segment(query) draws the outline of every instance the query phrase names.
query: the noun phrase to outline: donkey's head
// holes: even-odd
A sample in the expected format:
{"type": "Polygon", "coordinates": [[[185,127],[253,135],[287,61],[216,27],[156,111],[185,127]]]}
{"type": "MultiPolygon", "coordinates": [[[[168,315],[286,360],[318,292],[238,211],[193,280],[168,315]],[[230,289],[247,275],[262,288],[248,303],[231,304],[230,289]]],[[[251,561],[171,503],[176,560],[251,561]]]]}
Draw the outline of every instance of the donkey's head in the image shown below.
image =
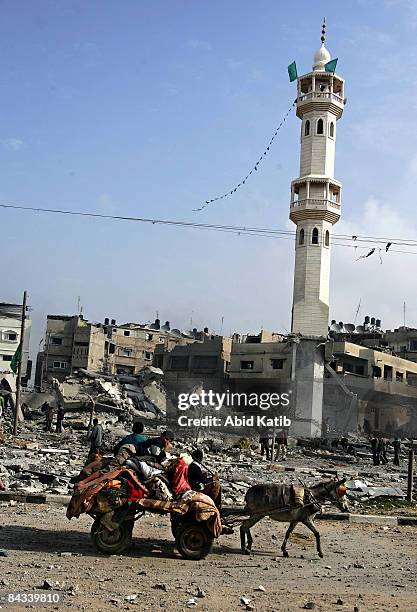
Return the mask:
{"type": "Polygon", "coordinates": [[[334,504],[343,512],[349,512],[349,506],[346,494],[347,490],[345,484],[346,478],[340,480],[336,478],[333,480],[318,484],[315,492],[316,496],[324,500],[329,501],[334,504]]]}

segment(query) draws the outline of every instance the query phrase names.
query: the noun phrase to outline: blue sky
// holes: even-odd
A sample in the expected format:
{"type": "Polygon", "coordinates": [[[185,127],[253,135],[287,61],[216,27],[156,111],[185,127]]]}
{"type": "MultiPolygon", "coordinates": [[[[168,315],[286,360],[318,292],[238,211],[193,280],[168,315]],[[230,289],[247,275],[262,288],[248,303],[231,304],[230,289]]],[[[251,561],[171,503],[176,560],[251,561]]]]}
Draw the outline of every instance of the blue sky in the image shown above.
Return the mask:
{"type": "MultiPolygon", "coordinates": [[[[335,228],[336,233],[417,237],[415,190],[417,175],[417,0],[352,0],[348,3],[300,0],[296,3],[261,0],[256,3],[244,0],[96,1],[2,0],[0,26],[0,202],[116,214],[292,229],[288,218],[290,181],[298,175],[299,121],[292,113],[259,171],[235,196],[197,213],[192,208],[238,183],[256,160],[294,98],[296,85],[288,82],[287,65],[295,59],[300,73],[310,71],[314,52],[319,46],[322,17],[328,17],[327,47],[338,60],[338,73],[346,79],[347,106],[337,132],[336,177],[343,182],[343,219],[335,228]]],[[[86,317],[96,321],[110,315],[120,321],[150,321],[158,310],[161,317],[182,328],[208,326],[217,330],[224,315],[224,331],[257,331],[261,326],[281,332],[289,328],[292,291],[293,247],[291,241],[125,223],[27,213],[0,209],[2,281],[1,301],[18,301],[24,288],[28,290],[35,324],[34,345],[39,342],[46,313],[75,313],[79,295],[86,317]]],[[[402,301],[407,301],[408,324],[417,324],[417,291],[413,280],[416,255],[392,254],[355,263],[353,249],[334,247],[331,286],[331,316],[338,320],[351,321],[361,297],[362,313],[381,317],[388,328],[402,323],[402,301]]]]}

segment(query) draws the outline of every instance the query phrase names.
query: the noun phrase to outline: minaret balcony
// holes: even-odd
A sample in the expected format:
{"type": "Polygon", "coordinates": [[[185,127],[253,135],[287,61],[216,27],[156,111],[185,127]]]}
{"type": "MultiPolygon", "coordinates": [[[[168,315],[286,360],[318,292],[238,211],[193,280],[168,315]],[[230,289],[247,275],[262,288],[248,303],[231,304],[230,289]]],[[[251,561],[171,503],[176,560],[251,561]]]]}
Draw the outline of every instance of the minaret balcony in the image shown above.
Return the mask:
{"type": "Polygon", "coordinates": [[[297,108],[296,115],[300,118],[306,113],[315,110],[330,111],[339,119],[344,111],[345,101],[343,97],[333,92],[311,91],[307,93],[301,93],[297,98],[297,108]]]}
{"type": "Polygon", "coordinates": [[[333,224],[337,222],[341,214],[341,205],[333,200],[325,199],[321,199],[305,198],[307,199],[296,200],[292,201],[290,207],[290,219],[296,223],[299,221],[309,219],[315,219],[328,221],[333,224]]]}

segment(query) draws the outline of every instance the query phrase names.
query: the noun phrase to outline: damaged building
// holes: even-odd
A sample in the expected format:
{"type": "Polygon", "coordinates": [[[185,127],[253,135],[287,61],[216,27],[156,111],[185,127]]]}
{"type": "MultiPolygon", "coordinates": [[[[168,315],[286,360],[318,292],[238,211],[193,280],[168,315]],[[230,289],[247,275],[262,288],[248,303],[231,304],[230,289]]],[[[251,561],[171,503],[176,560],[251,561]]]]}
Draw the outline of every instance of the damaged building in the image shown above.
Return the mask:
{"type": "MultiPolygon", "coordinates": [[[[22,304],[0,303],[0,372],[11,374],[11,362],[14,355],[20,344],[22,304]]],[[[24,384],[31,376],[31,371],[32,363],[29,358],[30,335],[32,324],[30,317],[26,314],[24,343],[22,354],[22,380],[24,384]]]]}

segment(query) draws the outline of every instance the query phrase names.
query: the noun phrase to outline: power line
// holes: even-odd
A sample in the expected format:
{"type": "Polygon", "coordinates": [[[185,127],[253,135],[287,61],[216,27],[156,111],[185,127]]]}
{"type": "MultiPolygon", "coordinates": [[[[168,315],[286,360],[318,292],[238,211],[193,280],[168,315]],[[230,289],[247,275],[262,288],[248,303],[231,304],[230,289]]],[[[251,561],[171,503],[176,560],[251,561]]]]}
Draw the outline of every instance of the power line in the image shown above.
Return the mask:
{"type": "MultiPolygon", "coordinates": [[[[37,207],[31,207],[14,204],[10,204],[0,203],[0,208],[17,210],[84,217],[121,221],[135,222],[199,229],[230,233],[263,237],[268,237],[278,239],[285,239],[295,241],[296,235],[294,231],[277,229],[202,223],[169,220],[165,219],[146,218],[77,211],[37,207]]],[[[409,239],[399,239],[353,236],[332,234],[332,243],[336,246],[340,246],[358,249],[367,249],[378,240],[380,244],[384,244],[388,241],[399,246],[404,246],[417,247],[417,240],[409,239]],[[345,242],[346,239],[354,240],[354,244],[345,242]],[[360,246],[357,242],[361,242],[360,246]]],[[[391,252],[410,254],[417,254],[417,251],[390,249],[391,252]]]]}

